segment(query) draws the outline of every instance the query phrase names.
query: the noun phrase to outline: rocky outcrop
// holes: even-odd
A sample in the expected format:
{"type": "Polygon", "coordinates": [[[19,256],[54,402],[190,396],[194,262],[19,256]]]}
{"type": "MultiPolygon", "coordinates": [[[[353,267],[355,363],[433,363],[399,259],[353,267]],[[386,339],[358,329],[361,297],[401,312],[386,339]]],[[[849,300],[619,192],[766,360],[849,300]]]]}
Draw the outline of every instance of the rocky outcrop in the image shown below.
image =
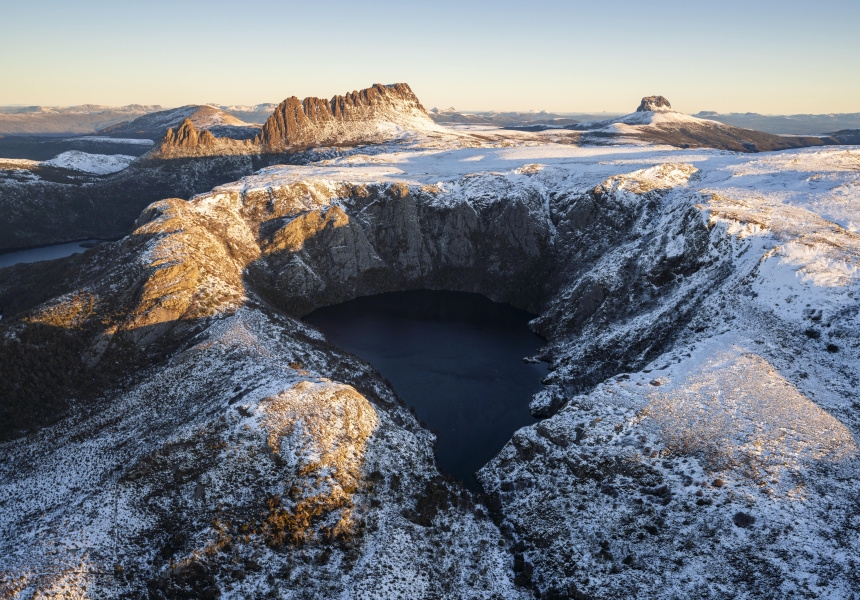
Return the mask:
{"type": "Polygon", "coordinates": [[[176,129],[170,127],[161,142],[147,155],[148,158],[163,159],[167,158],[216,156],[238,154],[248,154],[255,150],[254,145],[248,140],[237,140],[229,138],[217,138],[208,130],[198,130],[190,119],[186,118],[176,129]]]}
{"type": "Polygon", "coordinates": [[[264,152],[283,152],[290,149],[318,145],[336,145],[366,141],[374,141],[378,135],[375,126],[380,123],[388,123],[409,127],[432,125],[432,122],[418,99],[406,83],[388,85],[376,84],[370,88],[353,92],[327,100],[311,97],[300,100],[295,97],[288,98],[280,104],[266,122],[257,140],[264,152]]]}
{"type": "MultiPolygon", "coordinates": [[[[478,292],[494,299],[537,311],[544,293],[544,283],[552,264],[550,250],[551,224],[541,213],[541,197],[530,190],[512,189],[477,207],[434,187],[396,184],[347,186],[338,190],[337,206],[329,205],[333,198],[318,198],[323,204],[290,219],[283,226],[278,218],[270,218],[261,224],[263,256],[248,269],[249,279],[277,305],[295,314],[304,314],[320,306],[338,303],[355,297],[388,291],[427,288],[478,292]]],[[[272,190],[276,199],[286,192],[272,190]]]]}
{"type": "Polygon", "coordinates": [[[389,141],[406,131],[413,132],[435,127],[422,105],[406,83],[388,85],[377,84],[372,87],[327,100],[311,97],[300,100],[295,97],[286,98],[276,109],[253,139],[234,139],[227,137],[215,137],[208,131],[200,132],[188,118],[176,129],[170,129],[159,145],[149,156],[153,158],[226,155],[233,154],[266,154],[291,152],[318,146],[336,146],[389,141]]]}
{"type": "Polygon", "coordinates": [[[670,103],[664,96],[648,96],[647,97],[643,97],[639,106],[636,110],[636,112],[641,112],[665,110],[672,110],[670,103]]]}

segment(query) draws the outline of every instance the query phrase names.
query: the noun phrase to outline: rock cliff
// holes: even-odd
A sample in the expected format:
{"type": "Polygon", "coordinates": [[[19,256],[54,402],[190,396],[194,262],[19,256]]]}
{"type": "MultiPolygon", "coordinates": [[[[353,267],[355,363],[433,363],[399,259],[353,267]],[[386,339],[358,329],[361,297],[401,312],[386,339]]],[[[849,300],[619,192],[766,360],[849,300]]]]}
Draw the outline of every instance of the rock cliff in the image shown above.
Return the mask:
{"type": "Polygon", "coordinates": [[[376,84],[370,88],[334,97],[330,100],[308,97],[301,101],[295,97],[288,98],[281,103],[265,123],[257,140],[264,152],[283,152],[292,148],[378,141],[380,133],[379,127],[385,124],[415,129],[434,125],[423,107],[407,83],[388,85],[376,84]]]}
{"type": "Polygon", "coordinates": [[[663,110],[672,110],[669,102],[664,96],[649,96],[643,98],[636,112],[643,112],[663,110]]]}
{"type": "Polygon", "coordinates": [[[339,146],[390,141],[406,134],[437,128],[407,84],[399,83],[390,85],[377,84],[370,88],[353,92],[327,100],[311,97],[300,100],[295,97],[288,98],[278,105],[253,140],[236,140],[226,136],[217,138],[208,132],[198,132],[193,123],[187,119],[176,129],[171,129],[151,155],[156,158],[175,157],[213,156],[235,154],[281,154],[321,146],[339,146]]]}
{"type": "Polygon", "coordinates": [[[165,135],[160,142],[147,156],[148,158],[163,159],[167,158],[188,157],[220,156],[252,153],[256,148],[250,140],[239,140],[223,137],[218,139],[208,130],[198,130],[190,119],[186,118],[178,127],[168,129],[165,135]]]}

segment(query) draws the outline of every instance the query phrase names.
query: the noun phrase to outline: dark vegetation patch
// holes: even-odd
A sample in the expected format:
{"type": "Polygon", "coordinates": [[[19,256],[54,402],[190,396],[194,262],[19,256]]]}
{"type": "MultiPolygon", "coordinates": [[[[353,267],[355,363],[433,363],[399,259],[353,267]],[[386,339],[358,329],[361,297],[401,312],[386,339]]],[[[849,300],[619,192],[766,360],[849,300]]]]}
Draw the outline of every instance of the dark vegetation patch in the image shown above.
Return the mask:
{"type": "Polygon", "coordinates": [[[747,528],[754,524],[756,518],[747,513],[739,511],[733,517],[733,521],[736,526],[743,528],[747,528]]]}
{"type": "Polygon", "coordinates": [[[673,128],[652,127],[639,134],[640,138],[648,142],[671,145],[682,148],[691,148],[706,147],[741,152],[760,152],[838,144],[843,143],[835,138],[780,136],[757,131],[730,127],[715,127],[690,125],[673,128]]]}

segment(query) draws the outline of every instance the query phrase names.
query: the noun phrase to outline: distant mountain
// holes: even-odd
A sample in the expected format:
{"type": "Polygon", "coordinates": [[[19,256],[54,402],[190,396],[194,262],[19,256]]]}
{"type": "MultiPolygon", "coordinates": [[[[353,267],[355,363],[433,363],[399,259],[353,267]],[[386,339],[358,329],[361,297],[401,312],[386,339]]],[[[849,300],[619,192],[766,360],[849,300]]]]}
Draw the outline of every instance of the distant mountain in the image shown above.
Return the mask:
{"type": "Polygon", "coordinates": [[[754,113],[731,113],[723,114],[713,111],[702,111],[692,116],[716,121],[729,125],[776,134],[809,135],[821,135],[844,129],[860,129],[860,113],[826,114],[765,115],[754,113]]]}
{"type": "Polygon", "coordinates": [[[530,127],[537,124],[555,126],[560,127],[577,123],[577,120],[563,115],[551,113],[545,111],[535,112],[500,112],[494,111],[466,113],[457,111],[454,107],[445,109],[432,108],[428,114],[433,121],[440,124],[459,124],[490,125],[502,127],[530,127]]]}
{"type": "Polygon", "coordinates": [[[152,105],[131,105],[120,107],[89,105],[84,105],[65,107],[16,106],[10,107],[0,107],[0,134],[15,135],[42,135],[93,134],[99,130],[123,121],[127,121],[152,112],[162,110],[162,106],[152,105]]]}
{"type": "Polygon", "coordinates": [[[705,147],[742,152],[760,152],[841,143],[834,138],[783,136],[731,126],[715,121],[684,114],[673,110],[668,100],[660,95],[643,98],[636,112],[622,117],[573,125],[568,128],[583,131],[583,142],[598,142],[602,139],[621,139],[628,138],[655,144],[664,144],[679,147],[705,147]]]}
{"type": "Polygon", "coordinates": [[[265,103],[254,105],[220,105],[212,103],[211,106],[216,106],[221,109],[248,123],[257,124],[263,124],[279,105],[276,103],[265,103]]]}
{"type": "Polygon", "coordinates": [[[225,111],[210,105],[188,105],[179,108],[150,113],[128,122],[122,122],[100,130],[99,134],[107,136],[123,138],[145,138],[157,140],[163,138],[169,129],[180,126],[187,119],[196,129],[210,131],[215,137],[228,137],[236,139],[251,139],[258,133],[260,127],[245,122],[225,111]]]}
{"type": "Polygon", "coordinates": [[[199,132],[207,127],[199,125],[191,116],[184,116],[180,126],[170,130],[150,156],[160,158],[186,156],[211,156],[228,154],[277,153],[287,152],[313,147],[386,142],[417,131],[438,129],[408,85],[404,83],[387,85],[376,84],[369,88],[334,97],[330,100],[312,97],[300,100],[295,96],[288,98],[278,105],[253,140],[227,135],[218,136],[213,127],[208,128],[214,135],[206,135],[199,132]]]}
{"type": "Polygon", "coordinates": [[[860,145],[860,129],[847,129],[830,133],[829,137],[833,138],[839,141],[840,143],[850,145],[860,145]]]}

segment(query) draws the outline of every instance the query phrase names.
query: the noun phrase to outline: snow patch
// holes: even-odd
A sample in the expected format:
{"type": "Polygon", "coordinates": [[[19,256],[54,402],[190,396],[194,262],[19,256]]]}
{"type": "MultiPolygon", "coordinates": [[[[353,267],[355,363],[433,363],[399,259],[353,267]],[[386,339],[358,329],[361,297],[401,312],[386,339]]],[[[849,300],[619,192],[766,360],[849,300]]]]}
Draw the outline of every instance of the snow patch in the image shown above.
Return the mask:
{"type": "Polygon", "coordinates": [[[112,155],[92,154],[74,150],[65,152],[41,164],[99,175],[104,175],[118,172],[128,167],[137,157],[126,155],[112,155]]]}

